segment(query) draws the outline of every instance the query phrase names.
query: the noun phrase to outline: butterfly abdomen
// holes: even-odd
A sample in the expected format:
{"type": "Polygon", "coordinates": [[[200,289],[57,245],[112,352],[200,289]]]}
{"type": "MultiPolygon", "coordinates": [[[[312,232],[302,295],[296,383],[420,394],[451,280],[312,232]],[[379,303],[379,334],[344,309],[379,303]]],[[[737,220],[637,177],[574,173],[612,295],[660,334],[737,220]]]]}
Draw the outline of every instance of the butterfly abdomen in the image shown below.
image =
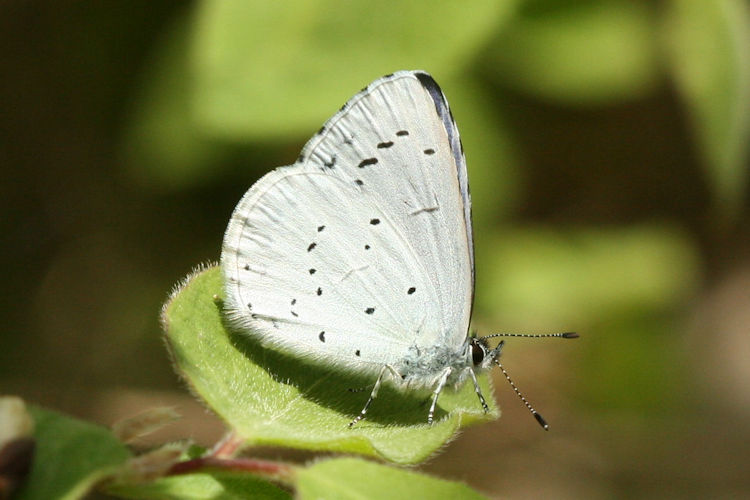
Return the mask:
{"type": "Polygon", "coordinates": [[[443,345],[436,345],[425,348],[411,347],[401,361],[394,367],[402,376],[405,385],[410,388],[431,387],[442,377],[448,367],[452,370],[447,382],[452,385],[461,382],[465,377],[465,369],[471,366],[471,361],[467,353],[467,349],[463,346],[458,349],[443,345]]]}

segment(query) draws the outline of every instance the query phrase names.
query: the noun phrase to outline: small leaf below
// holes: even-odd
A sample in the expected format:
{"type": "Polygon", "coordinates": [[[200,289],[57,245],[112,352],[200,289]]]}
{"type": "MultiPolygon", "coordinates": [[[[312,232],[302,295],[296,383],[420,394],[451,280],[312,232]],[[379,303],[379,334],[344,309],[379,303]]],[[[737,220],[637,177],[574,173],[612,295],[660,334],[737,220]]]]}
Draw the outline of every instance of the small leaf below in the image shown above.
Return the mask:
{"type": "Polygon", "coordinates": [[[35,432],[36,448],[32,468],[26,482],[13,498],[19,500],[73,499],[82,497],[102,478],[113,472],[131,456],[126,447],[113,436],[107,429],[50,411],[32,407],[30,411],[35,421],[35,432]]]}
{"type": "Polygon", "coordinates": [[[435,500],[446,499],[483,499],[484,497],[464,484],[435,478],[396,468],[352,458],[342,458],[322,461],[298,472],[298,481],[297,488],[298,498],[302,500],[324,498],[329,500],[362,499],[382,499],[389,500],[427,498],[435,500]]]}
{"type": "Polygon", "coordinates": [[[152,482],[136,484],[118,484],[107,489],[107,493],[130,499],[149,500],[153,499],[166,500],[239,500],[251,498],[257,500],[284,500],[291,499],[291,495],[278,487],[264,480],[247,473],[230,473],[218,471],[213,471],[160,478],[152,482]]]}

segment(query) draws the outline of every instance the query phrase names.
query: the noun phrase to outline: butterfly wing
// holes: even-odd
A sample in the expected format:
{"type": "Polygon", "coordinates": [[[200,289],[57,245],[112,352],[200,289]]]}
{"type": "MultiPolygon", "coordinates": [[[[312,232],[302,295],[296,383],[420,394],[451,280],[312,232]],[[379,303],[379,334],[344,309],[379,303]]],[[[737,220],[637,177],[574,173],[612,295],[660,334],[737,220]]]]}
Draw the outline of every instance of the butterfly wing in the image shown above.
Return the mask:
{"type": "Polygon", "coordinates": [[[399,72],[377,80],[350,100],[306,145],[297,164],[268,173],[249,190],[237,206],[226,231],[221,258],[226,280],[226,303],[230,321],[266,344],[297,356],[361,370],[398,362],[410,346],[424,347],[438,343],[461,346],[467,334],[473,288],[473,264],[468,186],[459,136],[442,92],[429,75],[422,72],[399,72]]]}

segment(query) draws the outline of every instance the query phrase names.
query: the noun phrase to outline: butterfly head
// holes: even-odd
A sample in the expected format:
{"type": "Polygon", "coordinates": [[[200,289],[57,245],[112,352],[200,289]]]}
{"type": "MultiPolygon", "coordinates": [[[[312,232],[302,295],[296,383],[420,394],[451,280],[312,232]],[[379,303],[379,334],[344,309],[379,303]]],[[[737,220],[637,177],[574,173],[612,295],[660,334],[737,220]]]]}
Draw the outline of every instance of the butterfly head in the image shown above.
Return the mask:
{"type": "Polygon", "coordinates": [[[469,340],[469,347],[471,351],[471,357],[474,369],[477,370],[488,369],[493,365],[500,356],[504,341],[502,341],[494,348],[490,348],[489,344],[485,337],[477,337],[472,335],[469,340]]]}

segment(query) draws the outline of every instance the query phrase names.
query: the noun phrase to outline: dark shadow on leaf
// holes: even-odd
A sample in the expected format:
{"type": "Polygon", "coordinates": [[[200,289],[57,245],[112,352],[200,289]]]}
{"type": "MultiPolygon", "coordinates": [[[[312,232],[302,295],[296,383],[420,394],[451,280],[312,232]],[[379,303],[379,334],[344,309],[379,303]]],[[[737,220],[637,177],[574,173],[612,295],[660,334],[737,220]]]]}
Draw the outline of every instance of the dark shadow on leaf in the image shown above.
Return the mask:
{"type": "MultiPolygon", "coordinates": [[[[221,303],[217,304],[222,320],[222,324],[231,344],[251,362],[265,370],[279,383],[292,385],[298,388],[305,398],[336,411],[353,420],[360,412],[368,399],[376,378],[330,368],[307,362],[261,346],[254,338],[235,329],[226,322],[221,303]],[[357,388],[367,388],[359,392],[349,391],[357,388]]],[[[410,426],[426,424],[431,392],[430,390],[402,392],[398,390],[386,379],[380,389],[377,397],[370,406],[365,420],[359,422],[352,430],[366,429],[369,421],[384,425],[410,426]]],[[[439,399],[434,418],[437,423],[448,414],[440,405],[439,399]]],[[[447,387],[444,394],[452,390],[447,387]]]]}

